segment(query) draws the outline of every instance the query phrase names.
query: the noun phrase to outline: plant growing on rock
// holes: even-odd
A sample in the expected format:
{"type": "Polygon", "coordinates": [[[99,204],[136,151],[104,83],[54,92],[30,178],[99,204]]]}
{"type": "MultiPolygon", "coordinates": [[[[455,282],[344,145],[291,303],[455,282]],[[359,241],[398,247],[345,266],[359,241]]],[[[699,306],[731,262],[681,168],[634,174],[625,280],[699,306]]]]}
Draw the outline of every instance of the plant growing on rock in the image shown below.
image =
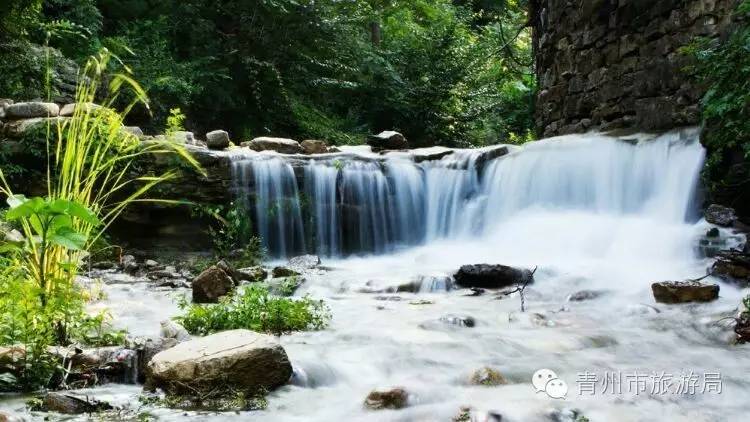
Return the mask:
{"type": "Polygon", "coordinates": [[[296,331],[320,330],[327,326],[331,318],[330,311],[323,301],[315,300],[306,296],[300,299],[296,299],[272,296],[266,286],[254,284],[231,296],[227,296],[219,304],[192,304],[183,299],[179,307],[185,312],[175,319],[193,335],[206,335],[221,331],[241,328],[278,335],[296,331]]]}

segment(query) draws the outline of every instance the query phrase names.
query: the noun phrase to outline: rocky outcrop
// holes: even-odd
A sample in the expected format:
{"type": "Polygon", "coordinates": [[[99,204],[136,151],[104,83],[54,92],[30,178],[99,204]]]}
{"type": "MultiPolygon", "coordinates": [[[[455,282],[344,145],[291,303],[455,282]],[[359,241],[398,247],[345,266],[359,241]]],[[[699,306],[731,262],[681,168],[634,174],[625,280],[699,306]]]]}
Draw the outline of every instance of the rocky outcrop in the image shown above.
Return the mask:
{"type": "Polygon", "coordinates": [[[374,151],[408,149],[409,145],[405,137],[401,133],[393,131],[384,131],[376,135],[370,135],[367,139],[367,144],[371,146],[374,151]]]}
{"type": "Polygon", "coordinates": [[[18,103],[10,104],[4,108],[5,114],[7,119],[26,119],[44,117],[55,117],[59,115],[60,109],[58,105],[54,103],[36,102],[20,102],[18,103]]]}
{"type": "Polygon", "coordinates": [[[300,144],[305,154],[319,154],[328,152],[328,147],[325,142],[317,140],[303,140],[300,144]]]}
{"type": "Polygon", "coordinates": [[[259,137],[250,141],[244,142],[240,145],[256,151],[273,151],[284,154],[299,154],[304,152],[304,150],[300,143],[292,139],[268,137],[259,137]]]}
{"type": "Polygon", "coordinates": [[[706,221],[713,224],[724,227],[731,227],[737,219],[734,209],[716,204],[712,204],[705,210],[704,214],[706,221]]]}
{"type": "Polygon", "coordinates": [[[529,282],[533,280],[533,273],[527,269],[521,269],[503,265],[476,264],[478,265],[463,265],[454,275],[455,283],[462,287],[469,287],[496,289],[529,282]]]}
{"type": "Polygon", "coordinates": [[[676,281],[668,281],[664,282],[652,283],[652,290],[654,297],[657,302],[671,304],[695,302],[708,302],[718,298],[719,290],[719,286],[715,284],[707,284],[696,281],[674,282],[676,281]]]}
{"type": "Polygon", "coordinates": [[[231,292],[234,288],[235,284],[233,280],[223,269],[216,265],[214,265],[205,270],[192,281],[192,297],[193,303],[217,303],[221,297],[225,296],[231,292]]]}
{"type": "Polygon", "coordinates": [[[221,130],[217,130],[206,133],[206,144],[209,149],[221,150],[230,147],[230,138],[228,132],[221,130]]]}
{"type": "Polygon", "coordinates": [[[169,394],[208,392],[217,389],[225,391],[256,392],[263,389],[270,391],[288,382],[292,374],[292,368],[286,353],[275,337],[246,330],[230,330],[185,342],[155,355],[148,364],[148,386],[161,388],[169,394]]]}
{"type": "Polygon", "coordinates": [[[736,283],[743,287],[750,286],[750,256],[747,252],[736,250],[720,251],[716,256],[716,260],[711,269],[711,274],[723,279],[724,281],[736,283]]]}
{"type": "Polygon", "coordinates": [[[568,0],[537,0],[532,8],[533,39],[538,85],[536,123],[538,134],[546,136],[586,131],[595,128],[606,130],[623,127],[632,127],[644,130],[662,130],[699,123],[699,101],[704,89],[683,70],[689,59],[678,50],[698,37],[716,37],[728,28],[736,0],[671,0],[649,1],[595,0],[579,2],[572,6],[568,0]]]}

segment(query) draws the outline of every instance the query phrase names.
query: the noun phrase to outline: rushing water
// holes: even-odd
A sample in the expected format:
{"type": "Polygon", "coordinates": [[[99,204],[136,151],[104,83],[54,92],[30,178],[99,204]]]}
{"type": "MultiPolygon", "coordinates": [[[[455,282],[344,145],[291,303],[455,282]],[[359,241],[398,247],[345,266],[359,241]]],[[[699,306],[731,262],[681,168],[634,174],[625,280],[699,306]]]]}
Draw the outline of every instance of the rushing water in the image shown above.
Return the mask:
{"type": "MultiPolygon", "coordinates": [[[[746,420],[750,348],[729,345],[730,330],[715,323],[735,310],[745,291],[721,282],[721,297],[712,303],[668,306],[654,303],[649,284],[655,281],[694,278],[704,274],[711,261],[696,254],[696,242],[710,226],[695,215],[697,182],[704,154],[694,131],[685,131],[635,143],[595,135],[559,137],[526,145],[501,158],[476,166],[477,152],[466,151],[417,164],[405,156],[346,158],[319,156],[296,163],[274,154],[247,155],[235,159],[236,190],[254,207],[254,218],[270,249],[281,256],[304,250],[332,256],[323,263],[332,270],[311,272],[297,294],[326,299],[333,314],[332,326],[324,331],[292,334],[280,338],[296,370],[291,384],[271,393],[267,411],[237,414],[197,414],[158,409],[150,411],[164,420],[352,421],[449,421],[464,406],[473,406],[477,420],[489,409],[502,413],[504,421],[550,421],[549,412],[578,408],[592,421],[735,421],[746,420]],[[451,274],[462,264],[484,262],[538,268],[534,283],[525,290],[526,312],[521,312],[518,294],[506,297],[489,293],[474,298],[465,290],[449,290],[451,274]],[[371,390],[401,386],[411,393],[409,407],[396,411],[365,411],[362,402],[371,390]],[[553,399],[533,390],[530,376],[540,368],[552,369],[570,386],[566,399],[553,399]],[[499,387],[471,386],[465,381],[473,371],[484,366],[496,367],[510,383],[499,387]],[[722,393],[700,391],[705,373],[721,375],[722,393]],[[701,380],[696,392],[677,392],[681,376],[691,372],[701,380]],[[654,393],[653,373],[673,376],[670,393],[654,393]],[[414,280],[420,283],[419,293],[376,293],[414,280]],[[597,377],[595,394],[581,394],[579,380],[587,373],[597,377]],[[596,291],[600,296],[583,302],[567,302],[569,294],[583,290],[596,291]],[[446,324],[454,315],[474,317],[474,328],[446,324]],[[621,392],[608,392],[604,378],[620,375],[621,392]]],[[[107,286],[113,314],[135,334],[156,334],[161,320],[177,313],[173,297],[137,284],[107,286]]],[[[135,401],[133,388],[104,389],[117,402],[135,401]]]]}

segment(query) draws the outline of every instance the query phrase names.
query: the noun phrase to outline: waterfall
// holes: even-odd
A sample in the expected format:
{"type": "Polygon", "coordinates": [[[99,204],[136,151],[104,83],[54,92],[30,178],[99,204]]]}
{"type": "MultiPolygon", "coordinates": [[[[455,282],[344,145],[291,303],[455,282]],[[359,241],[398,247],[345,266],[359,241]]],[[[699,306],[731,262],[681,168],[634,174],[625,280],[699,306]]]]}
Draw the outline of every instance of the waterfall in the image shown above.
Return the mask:
{"type": "Polygon", "coordinates": [[[662,221],[685,221],[690,212],[693,194],[704,155],[695,129],[666,133],[654,139],[620,139],[597,134],[571,135],[532,142],[512,150],[507,155],[479,164],[484,150],[457,150],[439,159],[418,162],[402,154],[375,156],[371,154],[324,155],[288,158],[277,154],[246,154],[233,156],[231,161],[235,192],[253,212],[252,220],[271,256],[280,257],[306,252],[329,256],[343,256],[353,254],[384,253],[441,239],[450,239],[482,235],[498,223],[528,210],[586,211],[604,215],[640,215],[662,221]]]}

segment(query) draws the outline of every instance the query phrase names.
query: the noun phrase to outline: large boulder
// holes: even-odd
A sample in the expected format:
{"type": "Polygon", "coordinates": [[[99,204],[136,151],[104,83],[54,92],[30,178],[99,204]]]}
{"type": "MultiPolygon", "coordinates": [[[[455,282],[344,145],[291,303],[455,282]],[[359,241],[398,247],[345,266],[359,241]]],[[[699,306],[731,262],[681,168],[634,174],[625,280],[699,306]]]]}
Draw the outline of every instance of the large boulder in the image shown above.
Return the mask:
{"type": "Polygon", "coordinates": [[[19,138],[36,130],[45,130],[48,124],[52,133],[55,133],[57,126],[70,119],[66,117],[38,117],[27,119],[10,121],[4,125],[4,135],[10,138],[19,138]]]}
{"type": "Polygon", "coordinates": [[[521,269],[503,265],[478,264],[474,265],[463,265],[454,275],[455,282],[460,286],[465,287],[490,288],[502,288],[514,285],[533,281],[533,273],[527,269],[521,269]]]}
{"type": "Polygon", "coordinates": [[[328,152],[328,147],[325,142],[317,140],[303,140],[300,144],[303,149],[305,154],[320,154],[328,152]]]}
{"type": "Polygon", "coordinates": [[[6,118],[11,119],[25,119],[41,117],[55,117],[59,115],[60,109],[58,105],[54,103],[38,102],[23,102],[11,104],[5,107],[6,118]]]}
{"type": "MultiPolygon", "coordinates": [[[[69,117],[73,116],[78,105],[77,103],[70,103],[65,105],[60,109],[59,116],[65,117],[69,117]]],[[[89,103],[83,103],[82,106],[87,114],[90,114],[102,108],[101,106],[94,103],[87,102],[89,103]]]]}
{"type": "Polygon", "coordinates": [[[317,267],[321,264],[321,260],[319,256],[315,255],[301,255],[289,259],[287,266],[294,271],[301,272],[305,270],[313,269],[317,267]]]}
{"type": "Polygon", "coordinates": [[[657,282],[652,284],[652,290],[654,297],[657,302],[670,304],[696,302],[708,302],[718,298],[719,290],[719,286],[715,284],[706,284],[696,281],[674,282],[676,281],[666,281],[664,282],[657,282]]]}
{"type": "Polygon", "coordinates": [[[716,204],[712,204],[705,210],[704,215],[707,221],[710,223],[725,227],[732,226],[737,219],[734,209],[716,204]]]}
{"type": "Polygon", "coordinates": [[[221,130],[214,130],[206,134],[206,142],[209,149],[213,149],[220,150],[224,149],[230,146],[230,140],[228,132],[221,130]]]}
{"type": "Polygon", "coordinates": [[[407,140],[401,133],[394,131],[384,131],[376,135],[370,135],[367,139],[367,144],[371,146],[374,151],[387,150],[408,149],[409,145],[407,140]]]}
{"type": "Polygon", "coordinates": [[[268,137],[259,137],[250,141],[244,142],[241,145],[256,151],[275,151],[284,154],[299,154],[304,152],[304,150],[300,143],[292,139],[268,137]]]}
{"type": "Polygon", "coordinates": [[[231,292],[235,285],[231,277],[222,269],[218,265],[213,265],[205,270],[194,279],[192,283],[192,293],[193,303],[217,303],[220,297],[225,296],[231,292]]]}
{"type": "Polygon", "coordinates": [[[287,383],[292,374],[292,367],[285,351],[275,337],[246,330],[230,330],[185,342],[155,355],[148,364],[148,384],[152,387],[158,387],[170,394],[193,394],[197,392],[207,392],[218,389],[228,391],[255,392],[264,389],[269,391],[287,383]]]}

